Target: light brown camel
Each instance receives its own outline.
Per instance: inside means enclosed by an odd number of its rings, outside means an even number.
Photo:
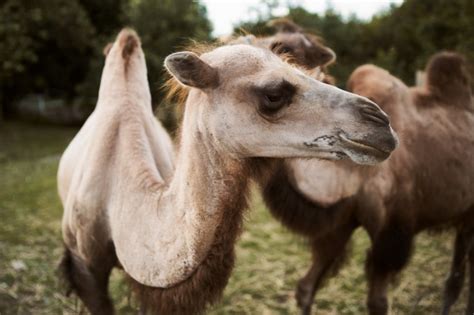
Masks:
[[[63,234],[66,250],[61,267],[72,288],[93,314],[112,314],[113,306],[107,292],[108,280],[112,267],[121,266],[129,277],[144,311],[162,314],[195,314],[203,312],[206,306],[218,299],[228,280],[234,261],[234,244],[240,228],[251,174],[271,167],[275,158],[308,157],[336,159],[348,156],[357,163],[374,164],[387,158],[398,143],[386,115],[372,101],[314,80],[266,50],[245,45],[219,47],[199,56],[191,52],[174,53],[166,58],[165,66],[181,88],[188,91],[179,143],[179,153],[176,159],[169,136],[155,119],[152,112],[144,57],[138,37],[133,31],[124,30],[119,35],[106,57],[96,109],[66,150],[61,160],[58,173],[59,192],[64,207]]]
[[[355,229],[361,225],[368,233],[373,244],[367,258],[367,270],[369,290],[367,302],[369,313],[373,315],[388,314],[387,292],[389,283],[405,266],[410,256],[414,236],[422,230],[447,226],[455,227],[457,233],[452,268],[446,284],[443,308],[443,314],[447,314],[461,292],[467,260],[470,267],[470,285],[469,298],[466,314],[474,314],[474,184],[474,107],[468,77],[462,57],[453,53],[440,53],[432,58],[427,68],[427,84],[421,88],[408,88],[399,80],[380,68],[369,65],[359,67],[350,77],[349,86],[353,92],[367,97],[378,103],[390,116],[394,127],[400,136],[400,146],[387,161],[370,168],[351,164],[344,161],[337,162],[291,159],[281,164],[269,178],[259,178],[265,200],[274,216],[294,232],[307,236],[311,242],[313,263],[307,274],[299,281],[296,297],[303,314],[310,314],[314,296],[325,277],[337,270],[344,256],[346,245]]]

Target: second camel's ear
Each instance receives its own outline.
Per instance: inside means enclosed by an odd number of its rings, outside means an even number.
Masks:
[[[323,52],[321,54],[321,65],[324,66],[330,65],[336,61],[336,56],[335,52],[331,49],[327,47],[325,47]]]
[[[201,89],[214,88],[218,86],[219,79],[218,76],[218,71],[201,59],[193,52],[184,51],[171,54],[166,58],[164,63],[166,68],[171,75],[184,85]]]

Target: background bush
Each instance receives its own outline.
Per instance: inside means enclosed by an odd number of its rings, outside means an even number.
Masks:
[[[82,99],[87,101],[96,97],[104,60],[102,53],[103,47],[114,38],[119,30],[126,25],[136,29],[141,36],[147,59],[148,71],[153,93],[154,103],[158,103],[160,98],[159,90],[163,58],[177,47],[182,46],[191,38],[206,40],[210,39],[211,27],[204,8],[199,2],[190,0],[36,0],[4,0],[0,5],[0,105],[4,114],[14,113],[16,101],[29,93],[38,93],[55,98],[65,98],[71,105],[74,99]],[[93,100],[87,105],[94,106]]]
[[[329,9],[323,14],[311,13],[300,7],[293,7],[289,9],[289,17],[309,31],[321,35],[325,40],[326,44],[337,53],[337,64],[331,68],[331,72],[338,80],[338,84],[343,86],[351,72],[359,65],[370,62],[385,68],[409,84],[414,84],[416,70],[424,68],[429,57],[440,50],[454,50],[462,53],[467,56],[472,65],[474,58],[474,0],[406,0],[399,6],[393,5],[387,10],[376,15],[369,21],[360,20],[355,15],[345,19],[333,9]],[[275,17],[270,14],[260,14],[260,19],[256,21],[244,22],[236,27],[236,32],[242,29],[255,34],[265,35],[273,31],[266,26],[267,21]],[[272,12],[267,9],[262,9],[266,12]]]

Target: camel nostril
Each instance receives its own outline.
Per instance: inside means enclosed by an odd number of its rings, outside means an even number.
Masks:
[[[366,112],[362,111],[362,116],[366,119],[373,122],[386,126],[389,125],[389,121],[386,115],[384,115],[380,113],[376,113]]]
[[[386,152],[389,153],[396,149],[398,145],[398,139],[396,135],[391,133],[385,137],[381,139],[384,144],[381,149]]]
[[[358,105],[361,116],[367,120],[371,121],[384,126],[389,125],[390,123],[388,116],[374,103],[368,101],[362,100]]]

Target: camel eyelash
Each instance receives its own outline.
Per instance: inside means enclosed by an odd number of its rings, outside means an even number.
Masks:
[[[266,115],[271,115],[277,112],[282,108],[287,105],[291,104],[292,99],[297,90],[295,86],[284,79],[283,81],[277,83],[273,83],[263,87],[255,87],[254,90],[258,97],[259,101],[259,111]]]

